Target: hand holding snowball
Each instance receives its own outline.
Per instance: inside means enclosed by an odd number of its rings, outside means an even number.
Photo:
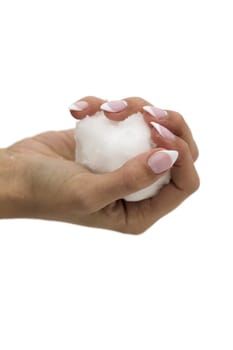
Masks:
[[[77,119],[83,119],[88,115],[90,119],[99,112],[111,121],[125,121],[131,114],[140,113],[148,126],[152,141],[156,148],[149,146],[143,152],[128,160],[122,165],[117,165],[113,171],[100,173],[96,173],[87,166],[75,161],[75,149],[74,130],[44,133],[28,139],[23,140],[0,152],[0,164],[5,164],[6,173],[1,176],[0,199],[0,217],[28,217],[69,222],[75,224],[102,228],[129,233],[139,233],[143,232],[160,218],[176,207],[199,187],[199,180],[194,165],[198,152],[190,130],[182,117],[177,112],[159,110],[141,98],[129,98],[122,101],[109,102],[93,97],[86,97],[75,103],[70,108],[72,115]],[[144,190],[164,178],[168,181],[170,171],[171,181],[162,188],[155,196],[135,202],[129,202],[122,199]],[[11,183],[10,196],[4,188],[6,183]],[[121,139],[118,146],[121,147]]]

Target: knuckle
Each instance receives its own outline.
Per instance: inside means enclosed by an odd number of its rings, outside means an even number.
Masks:
[[[184,140],[180,139],[179,144],[179,149],[178,149],[180,156],[184,156],[188,154],[189,153],[190,155],[190,150],[189,146]]]
[[[177,122],[183,123],[185,121],[183,115],[178,112],[174,112],[175,117],[177,118]]]
[[[144,234],[147,230],[147,227],[146,227],[142,226],[144,227],[139,227],[134,229],[133,232],[134,235],[140,235]]]
[[[196,161],[198,159],[199,155],[199,151],[197,147],[195,147],[193,151],[193,155],[192,153],[193,157],[193,160]]]
[[[133,99],[139,102],[145,102],[145,100],[139,96],[133,96],[129,98],[132,99]]]
[[[139,106],[142,106],[149,103],[144,99],[138,96],[132,96],[134,97],[129,97],[128,100],[130,100],[134,103]]]
[[[185,120],[183,116],[184,115],[182,115],[178,112],[174,112],[173,117],[174,115],[174,121],[177,129],[181,134],[185,132],[186,130],[187,132],[187,125]]]
[[[88,102],[91,106],[96,106],[97,104],[97,106],[102,103],[104,102],[104,100],[96,96],[90,95],[86,96],[85,96],[79,99],[79,101],[82,101],[83,100]]]
[[[198,175],[196,175],[196,176],[193,187],[193,192],[194,192],[198,190],[200,186],[200,179]]]
[[[119,231],[126,234],[136,235],[135,236],[141,235],[147,231],[148,227],[137,225],[138,226],[129,227],[125,228]]]
[[[81,100],[87,100],[96,99],[97,97],[96,96],[88,95],[89,96],[85,96],[81,98],[79,99]]]
[[[199,189],[200,185],[200,179],[198,175],[196,173],[196,176],[192,178],[192,183],[191,181],[187,190],[187,193],[190,195],[197,191]]]

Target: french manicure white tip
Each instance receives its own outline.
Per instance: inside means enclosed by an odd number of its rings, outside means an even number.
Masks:
[[[159,151],[157,152],[162,152],[168,154],[172,161],[172,165],[175,163],[179,155],[178,151],[174,150],[161,150],[163,151]]]
[[[126,101],[122,100],[119,100],[115,101],[111,101],[103,103],[100,107],[102,111],[103,110],[109,112],[120,112],[124,110],[128,105]]]
[[[82,109],[75,104],[71,104],[73,105],[69,106],[69,110],[77,111],[81,111]]]
[[[154,122],[150,122],[150,123],[158,132],[162,137],[161,127],[158,123]]]
[[[108,112],[114,112],[114,111],[107,102],[103,104],[102,104],[100,108],[102,108],[100,109]]]
[[[163,110],[159,108],[152,106],[148,105],[150,106],[144,106],[143,109],[152,116],[158,119],[165,120],[163,119],[167,119],[168,115],[167,111],[165,110]]]
[[[144,110],[150,114],[151,115],[155,117],[156,117],[156,115],[152,107],[150,106],[143,106],[143,110]]]
[[[173,141],[175,140],[175,136],[171,131],[166,128],[155,122],[150,122],[150,123],[153,127],[153,128],[157,130],[157,131],[161,136],[165,138]]]

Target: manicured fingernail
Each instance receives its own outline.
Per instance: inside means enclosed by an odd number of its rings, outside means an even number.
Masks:
[[[162,120],[162,119],[166,119],[168,116],[168,115],[167,111],[163,110],[153,106],[144,106],[143,109],[147,112],[154,117],[155,117]]]
[[[168,139],[173,140],[175,139],[175,135],[170,131],[166,128],[159,124],[155,122],[150,122],[150,123],[157,132],[163,137]]]
[[[89,106],[88,102],[84,101],[80,101],[76,102],[69,107],[70,110],[77,111],[81,111],[85,110]]]
[[[173,166],[178,157],[178,152],[174,150],[164,150],[154,153],[148,160],[148,164],[154,173],[159,174],[167,170]]]
[[[125,109],[128,105],[126,101],[122,100],[117,100],[119,101],[110,101],[103,104],[102,104],[100,108],[105,111],[110,112],[119,112]]]

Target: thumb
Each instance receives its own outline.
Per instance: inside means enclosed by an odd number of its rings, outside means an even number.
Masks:
[[[95,186],[97,193],[102,195],[95,196],[95,198],[100,197],[99,208],[103,207],[117,200],[125,197],[137,191],[141,190],[157,181],[162,176],[173,166],[178,156],[178,152],[174,150],[154,149],[139,155],[125,163],[122,167],[110,173],[96,175]]]

